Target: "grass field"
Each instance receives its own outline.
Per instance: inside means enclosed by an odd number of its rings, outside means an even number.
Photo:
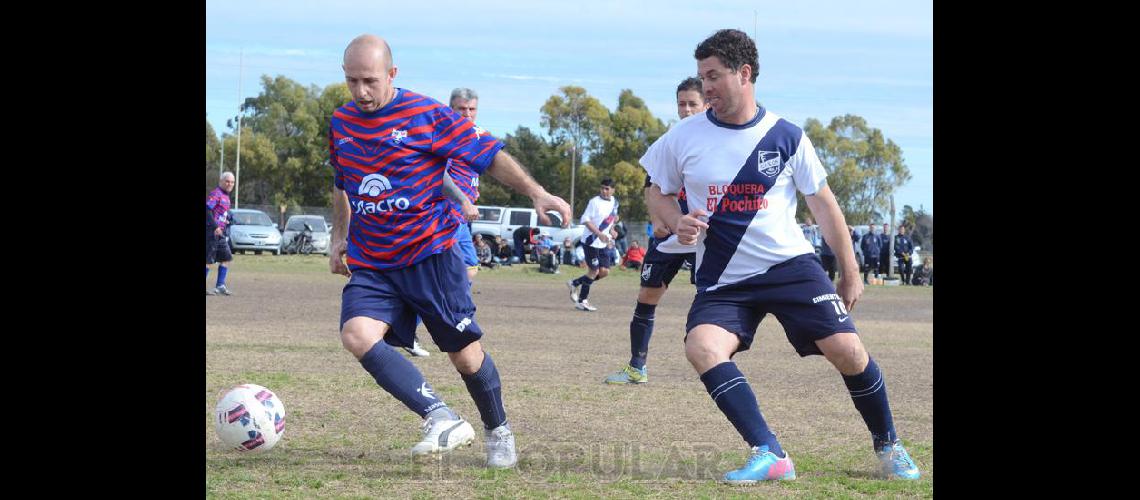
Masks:
[[[204,412],[208,495],[212,497],[399,497],[403,498],[538,497],[612,497],[727,498],[749,496],[842,497],[928,497],[933,496],[933,288],[869,286],[853,313],[866,347],[885,372],[896,427],[924,476],[917,483],[875,479],[877,465],[866,429],[839,375],[820,355],[801,359],[788,344],[778,323],[770,315],[761,325],[752,349],[735,357],[757,395],[765,417],[795,462],[798,480],[744,487],[718,484],[716,478],[743,463],[748,448],[710,398],[683,354],[682,336],[686,315],[695,291],[683,270],[658,308],[649,354],[649,383],[639,386],[606,386],[601,380],[629,360],[628,330],[638,287],[635,271],[617,271],[593,287],[589,300],[599,312],[575,311],[563,282],[582,273],[565,267],[560,275],[539,274],[534,264],[481,272],[472,287],[485,348],[492,354],[501,375],[505,406],[517,440],[520,462],[515,471],[484,470],[479,415],[458,374],[420,326],[419,338],[433,356],[413,359],[440,396],[477,428],[476,443],[435,461],[411,461],[407,450],[418,440],[420,419],[378,386],[340,344],[337,330],[343,277],[329,274],[324,256],[238,255],[226,281],[234,296],[206,296],[206,370]],[[273,389],[285,404],[288,420],[282,441],[266,455],[244,455],[224,448],[213,430],[213,407],[227,388],[241,383],[256,383]]]

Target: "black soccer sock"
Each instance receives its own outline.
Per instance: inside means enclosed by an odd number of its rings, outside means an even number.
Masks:
[[[761,413],[754,393],[742,373],[732,361],[727,361],[717,365],[699,376],[710,396],[746,442],[752,447],[767,445],[769,450],[780,458],[785,456],[776,436],[769,429]]]
[[[862,373],[851,376],[842,376],[855,405],[872,435],[874,449],[879,449],[882,445],[894,442],[897,438],[893,424],[893,418],[890,410],[884,378],[877,364],[873,359],[869,358],[867,366]]]
[[[630,325],[630,337],[631,351],[630,366],[640,369],[646,365],[648,347],[653,328],[656,304],[646,304],[638,301]]]

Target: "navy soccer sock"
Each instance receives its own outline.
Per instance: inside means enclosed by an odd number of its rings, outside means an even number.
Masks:
[[[205,269],[205,278],[209,279],[208,278],[209,272],[210,272],[210,268],[207,266]]]
[[[726,361],[710,369],[700,376],[710,396],[748,444],[752,447],[767,445],[770,452],[781,458],[785,456],[776,436],[770,431],[761,413],[753,391],[742,373],[732,361]]]
[[[580,285],[579,296],[579,301],[585,301],[589,294],[590,286],[595,280],[590,278],[586,275],[584,275],[576,280],[575,284]]]
[[[506,424],[506,416],[502,400],[499,374],[489,354],[484,351],[484,359],[478,371],[469,375],[461,374],[463,380],[478,409],[485,428],[489,430]]]
[[[648,347],[653,328],[656,304],[648,304],[637,302],[633,317],[630,324],[630,335],[631,353],[630,366],[640,369],[646,365]]]
[[[385,341],[378,341],[360,360],[361,365],[372,375],[380,387],[391,394],[422,418],[430,412],[446,406],[444,402],[436,396],[419,371],[411,362],[391,348]]]
[[[860,413],[872,435],[874,446],[876,450],[885,444],[893,443],[897,438],[894,427],[884,380],[882,374],[874,360],[870,358],[864,371],[857,375],[843,377],[855,406]]]
[[[228,270],[228,266],[220,265],[219,264],[218,277],[217,281],[215,286],[223,286],[225,283],[225,279],[227,275]]]

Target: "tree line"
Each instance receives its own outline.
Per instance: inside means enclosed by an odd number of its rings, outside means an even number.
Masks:
[[[571,201],[571,169],[577,170],[573,184],[574,214],[580,214],[605,176],[615,180],[615,194],[622,201],[621,216],[630,221],[649,220],[642,192],[645,175],[637,162],[651,144],[671,126],[652,114],[643,100],[628,89],[622,90],[612,111],[581,87],[565,85],[540,108],[544,136],[523,126],[502,136],[506,151],[520,161],[546,190]],[[332,168],[328,164],[328,127],[333,110],[352,99],[344,82],[325,86],[304,86],[284,76],[261,76],[261,92],[241,103],[241,158],[240,201],[245,204],[267,204],[277,206],[328,206],[331,202]],[[828,174],[828,181],[850,225],[890,221],[890,195],[911,178],[900,147],[861,117],[851,114],[833,118],[827,126],[812,117],[802,124]],[[220,170],[235,171],[237,156],[236,119],[229,119],[221,137],[206,120],[206,189],[216,187],[223,146],[225,163]],[[510,190],[488,175],[480,178],[481,205],[529,206],[529,199]],[[932,249],[932,215],[904,206],[901,217],[923,236],[923,249]],[[797,216],[802,221],[808,215],[806,205],[801,198]]]

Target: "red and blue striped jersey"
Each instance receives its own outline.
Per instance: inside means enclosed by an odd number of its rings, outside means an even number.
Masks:
[[[206,206],[211,210],[213,218],[217,226],[225,230],[227,222],[227,213],[230,208],[230,197],[219,186],[209,193],[206,202]]]
[[[475,204],[479,196],[479,174],[469,165],[465,161],[457,159],[449,159],[447,165],[448,171],[453,181],[456,185],[467,197],[472,204]],[[452,214],[460,219],[462,223],[466,223],[458,204],[449,199],[451,207]],[[474,129],[476,134],[482,140],[487,140],[483,137],[493,137],[477,125]]]
[[[453,244],[458,221],[449,214],[450,203],[443,193],[442,180],[448,159],[462,160],[477,174],[485,171],[504,144],[489,135],[476,133],[474,125],[448,107],[429,97],[397,87],[394,99],[381,109],[371,113],[363,113],[353,101],[338,108],[333,114],[330,124],[330,162],[335,169],[334,182],[337,188],[344,190],[349,200],[351,213],[346,261],[350,269],[391,270],[410,266],[432,255],[448,250]]]

